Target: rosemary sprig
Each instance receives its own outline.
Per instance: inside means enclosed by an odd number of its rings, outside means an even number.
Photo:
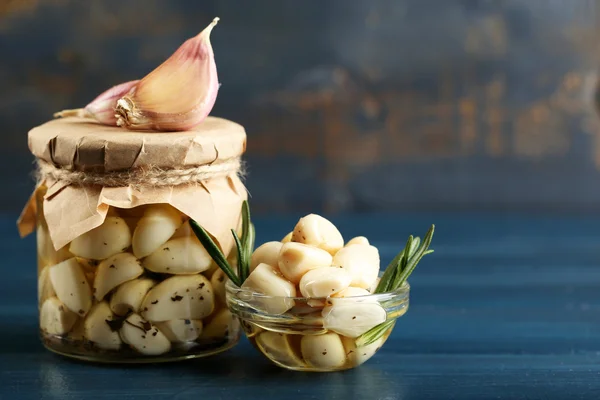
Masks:
[[[419,237],[409,236],[405,248],[397,254],[387,267],[374,293],[384,293],[393,291],[399,289],[404,283],[424,256],[434,252],[429,247],[433,237],[435,227],[433,224],[426,234],[422,242]],[[383,336],[388,329],[396,322],[394,318],[376,326],[363,334],[356,339],[356,343],[357,347],[365,346],[373,343]]]
[[[237,273],[228,262],[226,257],[205,229],[192,219],[188,220],[194,233],[217,265],[229,278],[237,287],[241,286],[248,276],[251,256],[254,249],[255,235],[255,229],[250,219],[249,203],[245,200],[242,205],[242,236],[240,239],[235,230],[231,230],[235,242],[238,259],[238,269]]]

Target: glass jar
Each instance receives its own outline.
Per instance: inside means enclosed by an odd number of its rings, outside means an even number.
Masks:
[[[35,229],[37,233],[39,318],[42,342],[50,350],[63,355],[91,361],[128,363],[169,361],[206,356],[227,350],[236,344],[240,336],[239,322],[228,310],[225,299],[226,276],[216,266],[193,232],[188,221],[192,218],[208,231],[225,254],[234,254],[231,229],[240,229],[241,205],[247,194],[237,175],[239,163],[235,162],[245,147],[245,134],[240,125],[210,117],[198,131],[163,134],[128,132],[115,127],[105,127],[71,119],[50,122],[30,132],[30,145],[40,164],[41,180],[19,221],[22,235]],[[108,171],[87,170],[91,162],[78,157],[79,166],[49,164],[44,155],[59,159],[52,152],[97,139],[111,142],[102,151],[104,158],[116,157],[124,150],[118,146],[133,142],[142,144],[141,154],[153,156],[116,175]],[[158,154],[174,166],[167,170],[166,185],[155,175],[151,176],[152,185],[145,185],[142,178],[127,184],[137,174],[147,174],[149,165],[160,161]],[[60,125],[60,136],[53,142],[42,141],[51,126]],[[203,169],[203,153],[207,148],[217,153],[217,158],[209,153],[209,169]],[[196,163],[184,168],[178,156]],[[212,145],[198,148],[195,156],[193,145],[202,142]],[[97,160],[99,155],[87,150],[86,157]],[[190,174],[201,174],[197,181],[188,182]],[[172,152],[168,148],[171,141],[177,144]],[[224,165],[218,158],[227,153]],[[188,176],[184,182],[178,182],[181,175]],[[36,140],[49,145],[35,146]],[[164,175],[165,165],[157,172]],[[102,148],[94,143],[92,149]]]
[[[397,319],[408,311],[410,286],[406,283],[396,291],[380,294],[341,298],[325,298],[281,297],[267,296],[236,287],[231,281],[226,286],[228,305],[232,313],[240,319],[242,327],[253,346],[270,361],[281,367],[293,370],[327,372],[355,368],[370,359],[384,344],[391,333]],[[362,334],[376,327],[381,327],[381,335],[373,342],[366,345],[357,345],[356,339]],[[289,308],[284,313],[279,312],[284,308]]]
[[[225,276],[214,264],[191,230],[186,217],[166,203],[127,209],[110,209],[109,216],[102,225],[74,239],[71,243],[56,251],[52,246],[44,218],[40,215],[37,230],[38,252],[38,292],[41,339],[49,350],[68,356],[96,361],[119,362],[151,362],[177,360],[210,355],[229,349],[238,342],[240,335],[239,322],[231,316],[225,302]]]

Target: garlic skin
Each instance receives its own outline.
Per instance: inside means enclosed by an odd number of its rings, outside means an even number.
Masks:
[[[115,109],[116,125],[132,130],[182,131],[188,130],[200,124],[209,114],[215,103],[219,87],[217,72],[213,51],[210,41],[210,33],[220,19],[216,17],[201,33],[183,43],[173,55],[144,78],[124,96],[118,100]]]
[[[117,85],[104,92],[97,97],[84,108],[80,109],[63,110],[54,114],[54,118],[69,117],[75,117],[92,118],[105,125],[117,125],[117,119],[114,112],[118,100],[125,95],[130,92],[131,89],[136,86],[139,80],[134,80]]]

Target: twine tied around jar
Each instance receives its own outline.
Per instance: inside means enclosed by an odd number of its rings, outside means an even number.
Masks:
[[[48,178],[55,181],[59,181],[70,185],[85,186],[123,187],[130,186],[137,187],[148,186],[155,187],[176,186],[195,183],[217,178],[228,176],[232,174],[242,175],[242,163],[240,157],[232,158],[205,165],[182,169],[168,169],[156,167],[146,167],[123,171],[106,172],[80,171],[57,167],[38,158],[37,179],[40,181]]]

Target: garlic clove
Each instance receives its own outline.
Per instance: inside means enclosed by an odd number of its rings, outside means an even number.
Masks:
[[[201,336],[204,339],[221,339],[235,336],[239,327],[238,321],[226,307],[217,312],[211,317],[209,322],[204,327]]]
[[[370,288],[373,283],[377,280],[380,268],[380,261],[378,249],[374,246],[359,244],[353,244],[343,248],[337,252],[333,258],[332,265],[341,267],[347,271],[352,277],[352,286],[360,287],[366,289]]]
[[[346,243],[346,247],[347,246],[355,244],[369,245],[370,244],[367,238],[363,236],[358,236],[353,238]]]
[[[346,361],[346,353],[341,339],[339,335],[335,333],[329,333],[321,335],[306,335],[301,338],[301,352],[304,359],[309,366],[318,369],[330,369],[342,367]]]
[[[103,301],[94,305],[85,319],[83,326],[83,334],[86,339],[92,342],[99,348],[107,350],[118,350],[122,343],[118,330],[120,324],[116,323],[115,318],[107,302]]]
[[[50,277],[49,273],[51,268],[46,267],[41,270],[38,279],[38,300],[40,305],[46,300],[51,297],[56,296]]]
[[[143,300],[149,290],[157,283],[151,279],[145,278],[141,278],[126,282],[120,285],[112,296],[110,302],[110,308],[116,315],[123,316],[131,312],[139,313],[140,309]]]
[[[132,88],[136,86],[139,81],[135,80],[120,84],[109,89],[101,94],[90,103],[86,107],[82,109],[63,110],[54,114],[54,118],[65,117],[73,117],[92,118],[103,124],[115,126],[117,121],[114,111],[118,100],[129,92]]]
[[[56,265],[49,267],[49,274],[51,283],[57,297],[68,308],[75,313],[81,316],[86,316],[92,305],[92,295],[90,287],[83,270],[75,258],[71,258]]]
[[[131,253],[120,253],[101,262],[98,267],[93,286],[96,300],[101,301],[108,293],[121,284],[139,277],[144,271],[139,262]]]
[[[147,256],[154,252],[170,238],[182,224],[182,218],[178,211],[169,205],[165,204],[157,204],[148,207],[143,216],[139,221],[132,236],[132,244],[133,254],[138,258],[142,258]]]
[[[40,328],[45,332],[52,335],[61,335],[67,333],[75,324],[78,318],[77,314],[68,309],[57,297],[49,297],[42,305],[40,312]]]
[[[342,235],[333,223],[321,216],[314,214],[310,214],[300,219],[294,229],[292,235],[292,242],[296,242],[318,247],[328,252],[333,255],[344,246],[344,241]]]
[[[131,314],[124,322],[120,330],[121,339],[135,350],[144,355],[159,355],[168,352],[171,348],[171,343],[167,337],[152,323],[143,319],[139,314]]]
[[[271,241],[273,242],[267,242],[257,248],[254,251],[251,258],[250,267],[250,273],[254,270],[258,264],[263,263],[276,267],[278,264],[278,259],[282,244],[281,242]]]
[[[209,114],[216,100],[219,84],[213,50],[210,41],[210,33],[220,19],[216,17],[201,33],[185,42],[171,57],[145,77],[126,95],[117,101],[115,112],[118,126],[122,126],[133,130],[143,130],[150,129],[164,131],[181,131],[190,129],[200,124]]]
[[[275,268],[267,264],[262,263],[258,265],[241,286],[241,288],[247,290],[272,297],[268,298],[264,298],[259,296],[254,297],[249,301],[252,305],[269,313],[274,314],[282,314],[294,306],[295,302],[291,297],[296,297],[296,291],[295,285],[280,275],[279,271]]]
[[[341,336],[341,339],[346,352],[346,355],[350,364],[354,367],[356,367],[362,364],[371,358],[383,345],[384,337],[382,337],[370,344],[362,347],[356,347],[355,339]]]
[[[332,305],[324,308],[322,312],[324,328],[335,332],[347,337],[354,338],[358,337],[372,328],[386,321],[387,317],[385,309],[377,302],[370,301],[364,302],[359,301],[355,302],[351,302],[347,300],[337,302],[331,297]]]
[[[282,245],[279,255],[278,262],[279,269],[284,276],[293,283],[298,283],[304,274],[313,269],[320,267],[330,266],[332,262],[332,256],[326,251],[318,248],[303,244],[294,242],[290,242]]]
[[[161,322],[157,322],[156,325],[161,332],[173,343],[184,343],[196,340],[200,335],[203,328],[203,324],[201,320],[177,319],[178,320],[173,320]]]
[[[203,272],[209,269],[213,263],[210,255],[198,240],[190,237],[180,237],[182,238],[172,239],[163,244],[155,251],[143,260],[143,266],[148,270],[159,273],[178,274],[190,274]]]
[[[225,286],[228,280],[228,278],[224,272],[220,269],[217,269],[212,275],[210,279],[211,284],[215,293],[215,298],[223,304],[226,304],[226,290]]]
[[[296,338],[291,335],[277,332],[265,331],[259,334],[256,338],[256,343],[260,350],[270,359],[287,367],[303,367],[305,364],[299,351],[292,345],[292,340]],[[298,335],[293,335],[297,337]]]
[[[321,267],[309,271],[304,275],[300,281],[299,286],[301,292],[304,297],[317,298],[327,297],[339,292],[349,287],[352,279],[350,275],[344,269],[335,267]]]
[[[215,304],[214,291],[208,279],[201,275],[182,275],[169,277],[155,286],[148,292],[143,301],[141,307],[141,315],[146,319],[153,322],[158,322],[176,319],[193,319],[193,320],[205,318],[213,312]]]
[[[102,260],[121,252],[125,251],[131,244],[131,232],[125,220],[119,217],[106,217],[105,221],[99,226],[79,236],[72,241],[69,248],[70,252],[79,257],[96,260]]]

